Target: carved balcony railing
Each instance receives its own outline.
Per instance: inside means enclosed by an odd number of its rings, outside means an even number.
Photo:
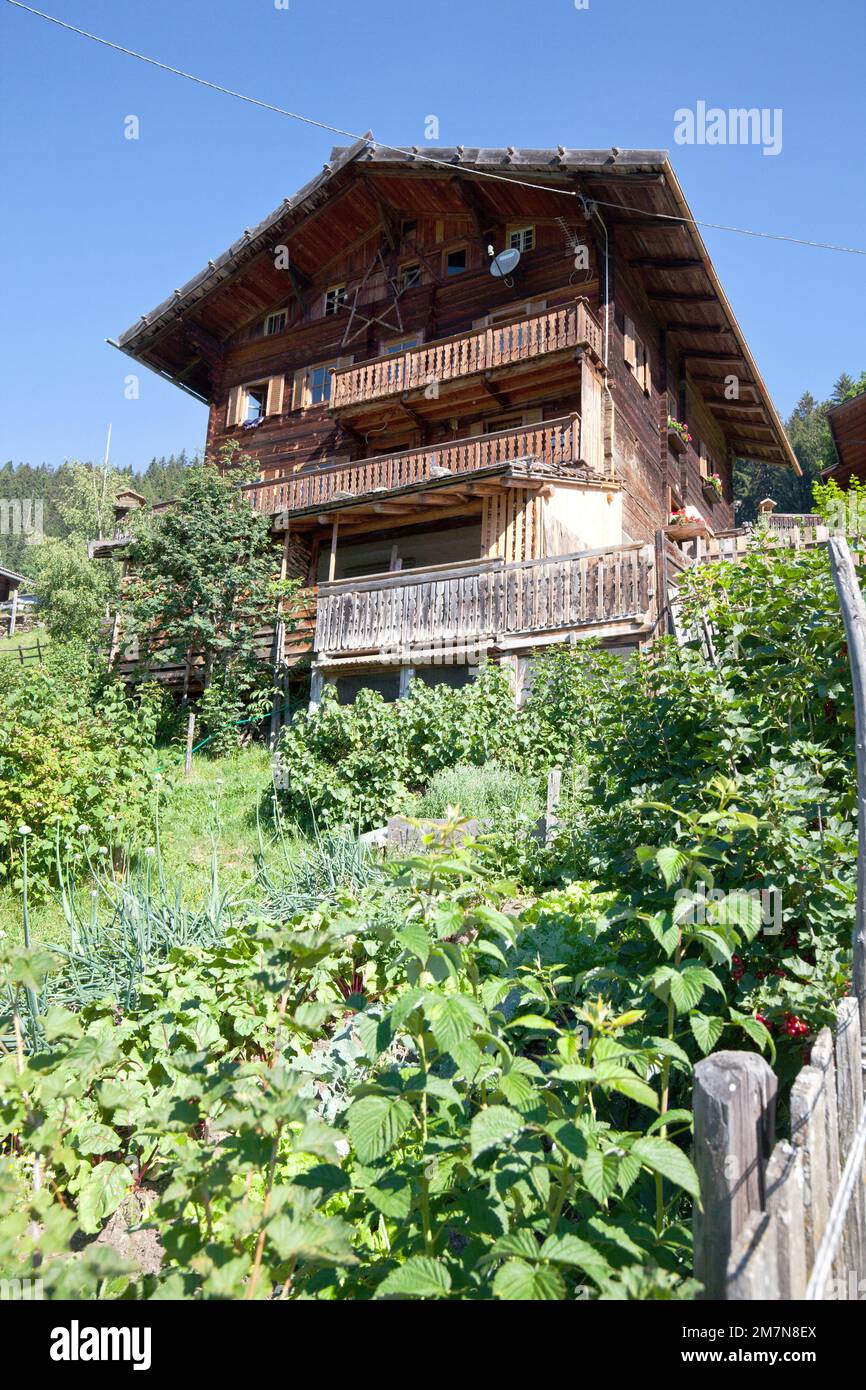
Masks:
[[[579,461],[581,440],[580,417],[576,414],[516,429],[459,439],[396,453],[311,469],[245,486],[254,508],[265,513],[292,512],[323,505],[337,500],[401,488],[452,475],[462,475],[521,460],[553,469]]]
[[[510,639],[547,633],[556,634],[614,624],[639,626],[649,621],[653,595],[653,547],[632,545],[610,550],[596,551],[507,564],[499,560],[482,560],[319,585],[314,650],[323,666],[343,658],[370,656],[380,662],[407,665],[420,654],[431,660],[438,651],[447,661],[447,647],[484,648],[508,643]]]
[[[331,410],[337,412],[350,406],[358,406],[397,394],[437,386],[505,366],[528,362],[541,356],[571,348],[588,347],[600,360],[602,348],[602,331],[583,298],[575,302],[523,317],[507,324],[495,325],[433,341],[399,354],[387,355],[334,371],[330,400]]]

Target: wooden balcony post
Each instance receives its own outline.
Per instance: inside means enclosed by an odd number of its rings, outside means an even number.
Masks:
[[[335,577],[337,547],[339,527],[339,517],[335,517],[332,528],[329,558],[328,573],[328,578],[329,582],[333,581]]]

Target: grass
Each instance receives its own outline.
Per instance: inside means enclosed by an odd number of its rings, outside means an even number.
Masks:
[[[243,892],[253,881],[259,844],[256,815],[271,785],[271,765],[269,752],[259,744],[222,759],[194,758],[190,780],[184,780],[181,758],[170,763],[164,752],[160,758],[166,790],[161,797],[161,843],[164,863],[170,878],[181,877],[192,895],[206,892],[209,885],[213,833],[218,819],[218,854],[222,887],[231,892]],[[262,820],[261,835],[267,841],[269,828]]]
[[[0,655],[15,652],[20,648],[28,649],[36,646],[38,640],[43,650],[47,647],[49,640],[47,633],[41,628],[35,628],[25,632],[16,632],[12,639],[4,635],[0,637]],[[3,618],[4,629],[8,616],[4,613]]]
[[[265,862],[276,874],[285,869],[285,847],[274,844],[272,832],[266,817],[266,794],[271,785],[271,764],[268,749],[256,744],[222,760],[196,756],[189,781],[183,778],[183,757],[175,747],[159,749],[154,762],[161,769],[163,781],[160,787],[160,843],[167,880],[173,885],[182,884],[185,903],[194,908],[205,902],[210,888],[213,835],[217,833],[220,888],[231,896],[248,896],[254,884],[257,857],[263,845]],[[31,939],[35,942],[65,942],[68,932],[60,904],[53,897],[30,908]],[[23,927],[20,895],[8,889],[0,891],[0,931],[23,942]],[[262,812],[261,825],[257,827],[257,808]]]

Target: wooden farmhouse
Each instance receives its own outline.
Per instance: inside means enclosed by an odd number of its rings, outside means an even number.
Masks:
[[[539,649],[584,635],[624,650],[647,641],[657,620],[661,564],[672,514],[691,507],[701,520],[671,528],[674,538],[701,527],[717,534],[733,526],[731,479],[734,458],[799,469],[793,452],[664,152],[434,148],[391,150],[368,140],[335,151],[321,173],[121,337],[117,347],[209,405],[208,454],[233,440],[258,461],[260,478],[248,488],[252,506],[272,516],[276,564],[316,590],[315,622],[305,634],[277,634],[277,660],[311,666],[314,702],[325,679],[347,700],[364,684],[395,698],[411,677],[460,685],[486,660],[509,663],[519,690]]]
[[[847,487],[852,478],[861,481],[866,481],[866,392],[860,392],[828,410],[827,417],[839,462],[831,468],[824,470],[823,477],[825,481],[831,479],[835,481],[842,487]]]

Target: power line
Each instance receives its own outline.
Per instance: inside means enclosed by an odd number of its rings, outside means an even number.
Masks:
[[[353,143],[368,139],[379,149],[406,156],[406,149],[377,140],[372,134],[365,136],[275,105],[190,73],[92,33],[16,0],[6,0],[12,5],[74,34],[208,89],[293,120],[350,139]],[[653,212],[634,206],[595,199],[586,199],[578,192],[520,179],[511,175],[473,168],[460,168],[461,174],[484,178],[593,203],[597,206],[631,212],[668,223],[672,222],[839,253],[866,256],[866,249],[762,231],[690,217]],[[455,172],[455,164],[412,149],[414,159]]]

